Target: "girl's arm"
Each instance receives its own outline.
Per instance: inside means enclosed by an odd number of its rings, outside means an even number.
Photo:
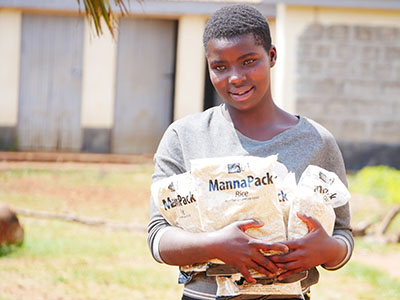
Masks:
[[[281,280],[290,276],[296,273],[304,271],[320,265],[322,265],[327,268],[333,267],[338,265],[343,261],[344,261],[348,253],[348,247],[344,241],[328,235],[320,223],[316,220],[310,217],[298,214],[299,218],[305,222],[309,230],[308,234],[302,238],[284,243],[290,249],[288,254],[280,255],[276,255],[269,258],[284,272],[277,279]]]
[[[250,274],[249,269],[253,269],[267,276],[271,277],[278,274],[278,267],[268,258],[259,252],[262,250],[266,252],[272,250],[287,253],[288,247],[281,243],[269,244],[264,241],[250,237],[244,232],[250,228],[255,228],[262,227],[264,223],[253,220],[240,221],[235,222],[215,232],[203,233],[193,233],[187,232],[179,228],[172,227],[165,232],[161,238],[159,244],[159,249],[161,258],[165,263],[173,265],[186,265],[210,260],[216,258],[236,268],[249,283],[256,283]]]

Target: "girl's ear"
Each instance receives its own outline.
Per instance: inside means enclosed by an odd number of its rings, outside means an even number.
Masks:
[[[273,67],[275,65],[277,57],[277,53],[276,49],[274,45],[271,45],[271,47],[269,51],[270,67]]]

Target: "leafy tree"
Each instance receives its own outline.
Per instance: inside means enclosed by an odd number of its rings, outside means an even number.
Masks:
[[[116,23],[117,19],[113,10],[113,7],[110,0],[78,0],[77,1],[80,8],[81,1],[84,5],[86,17],[88,18],[88,21],[94,24],[97,35],[102,35],[103,31],[101,20],[102,18],[114,38],[114,31],[116,27]],[[113,6],[119,8],[121,14],[123,15],[128,12],[126,2],[130,0],[113,0],[115,5]]]

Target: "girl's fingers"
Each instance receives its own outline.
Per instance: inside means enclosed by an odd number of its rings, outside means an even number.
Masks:
[[[239,221],[236,222],[236,226],[242,231],[244,232],[249,229],[252,228],[259,228],[263,226],[264,226],[264,224],[263,222],[252,219],[247,220]]]
[[[268,253],[277,254],[284,254],[289,252],[289,247],[286,245],[282,243],[267,244],[261,243],[257,243],[257,248],[265,253],[270,254]]]
[[[276,265],[279,269],[288,271],[295,270],[301,268],[302,268],[302,264],[297,261],[292,261],[294,262],[282,263],[277,263]]]
[[[256,283],[256,281],[251,275],[248,269],[244,266],[235,266],[238,270],[243,276],[247,282],[252,283]]]
[[[263,265],[261,265],[257,262],[251,262],[248,267],[250,267],[252,269],[256,270],[256,271],[269,277],[273,277],[275,273],[276,272],[271,272],[271,270]]]
[[[284,273],[283,273],[277,277],[278,280],[282,280],[289,277],[293,275],[301,272],[305,270],[301,268],[296,268],[298,269],[291,270]]]
[[[260,254],[260,255],[255,256],[252,258],[255,263],[267,270],[267,272],[271,273],[272,274],[277,274],[279,270],[279,269],[276,264],[275,264],[270,260],[266,257],[264,255]],[[264,271],[259,273],[263,273],[264,275]],[[266,274],[267,276],[269,275],[267,274]]]
[[[305,223],[306,223],[309,233],[310,232],[320,227],[321,227],[321,225],[319,221],[307,215],[301,214],[302,213],[297,213],[297,216]]]

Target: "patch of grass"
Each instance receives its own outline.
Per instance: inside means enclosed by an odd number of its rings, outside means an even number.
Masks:
[[[4,256],[5,256],[9,255],[17,250],[20,246],[4,244],[0,246],[0,258]]]
[[[345,274],[346,274],[358,280],[365,282],[374,287],[379,299],[399,299],[400,295],[400,281],[396,280],[391,277],[385,272],[377,269],[373,267],[367,266],[359,263],[355,263],[351,262],[345,270]]]
[[[360,193],[374,196],[383,200],[389,204],[400,204],[400,171],[386,166],[376,166],[372,167],[366,167],[354,174],[348,177],[349,181],[349,187],[352,192]]]
[[[154,262],[147,247],[146,235],[141,232],[110,231],[104,228],[96,228],[58,221],[44,220],[24,220],[26,239],[22,247],[14,249],[1,258],[0,279],[0,294],[2,294],[1,282],[7,282],[10,286],[28,278],[32,286],[43,286],[43,291],[52,287],[66,299],[150,299],[154,297],[171,300],[180,298],[181,287],[177,285],[177,268],[173,267],[160,265]]]
[[[10,253],[10,257],[16,257],[20,256],[34,258],[42,258],[51,257],[55,258],[62,257],[98,257],[112,255],[116,253],[119,255],[134,255],[145,256],[150,254],[146,248],[146,243],[143,239],[144,234],[139,234],[140,240],[137,234],[129,232],[108,230],[104,228],[94,228],[82,225],[51,220],[33,220],[26,222],[22,219],[25,224],[25,236],[24,247],[19,248]]]
[[[400,243],[379,243],[371,241],[369,241],[366,239],[362,237],[357,237],[353,240],[355,240],[355,244],[358,251],[361,251],[369,253],[378,253],[383,255],[393,253],[400,253]]]
[[[390,300],[397,300],[400,296],[400,281],[392,278],[385,272],[373,267],[367,266],[363,264],[350,261],[345,267],[336,271],[328,271],[320,268],[320,282],[311,288],[311,293],[312,299],[320,299],[329,300],[346,299],[369,300],[381,299]]]

